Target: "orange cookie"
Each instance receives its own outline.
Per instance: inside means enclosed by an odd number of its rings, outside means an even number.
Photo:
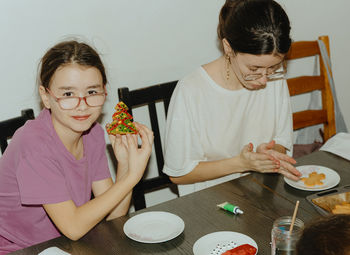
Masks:
[[[317,172],[311,172],[308,177],[305,177],[301,178],[305,185],[309,187],[312,187],[316,185],[323,185],[323,182],[321,180],[325,179],[325,174],[321,173],[322,174],[318,174]]]

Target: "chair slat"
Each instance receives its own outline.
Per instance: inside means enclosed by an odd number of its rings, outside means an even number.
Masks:
[[[296,130],[306,127],[314,125],[322,124],[326,122],[327,122],[327,111],[325,110],[307,110],[303,111],[297,112],[293,114],[293,129]]]
[[[164,163],[162,148],[162,144],[161,141],[159,128],[158,121],[157,113],[156,109],[155,104],[156,103],[152,102],[148,104],[149,114],[150,117],[152,130],[154,134],[154,143],[155,151],[160,153],[156,156],[157,163],[158,173],[160,175],[162,174],[162,170]]]
[[[6,149],[8,145],[7,139],[1,139],[0,142],[1,151],[3,154]]]
[[[176,81],[174,82],[168,82],[170,83],[156,85],[130,91],[129,100],[130,100],[130,104],[133,105],[141,106],[148,103],[148,102],[152,102],[163,101],[165,97],[166,98],[170,98],[174,89],[176,85]]]
[[[149,191],[153,191],[158,189],[159,187],[163,187],[171,183],[170,179],[165,176],[159,176],[161,177],[156,177],[144,180],[144,181],[142,184],[142,188]]]
[[[24,125],[26,121],[30,119],[34,119],[34,113],[32,109],[26,109],[21,111],[21,116],[2,121],[0,123],[0,143],[1,151],[3,154],[8,145],[7,140],[12,137],[17,129]]]
[[[169,104],[170,104],[170,98],[165,98],[164,101],[164,108],[166,117],[167,117]]]
[[[287,60],[291,59],[295,59],[313,56],[318,55],[320,51],[319,52],[319,47],[317,41],[299,41],[297,42],[293,42],[291,48],[286,57]]]
[[[315,90],[320,90],[324,89],[325,86],[324,81],[324,77],[322,76],[302,76],[298,77],[287,79],[287,80],[290,96],[293,96],[302,94],[314,91]]]

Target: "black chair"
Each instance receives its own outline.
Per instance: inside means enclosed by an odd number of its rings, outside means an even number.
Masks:
[[[132,114],[132,109],[145,106],[147,105],[148,107],[152,131],[154,132],[154,145],[157,164],[158,171],[158,175],[159,176],[147,179],[141,179],[139,183],[134,187],[132,196],[135,208],[136,211],[146,207],[145,198],[145,193],[167,187],[178,189],[172,183],[167,175],[162,172],[164,161],[159,127],[156,106],[156,102],[164,102],[165,114],[166,116],[171,96],[178,81],[173,81],[171,82],[164,83],[134,90],[130,90],[126,86],[118,89],[119,100],[124,102],[129,108],[129,113]]]
[[[32,109],[26,109],[21,111],[21,116],[2,121],[0,123],[0,142],[1,150],[2,154],[3,154],[8,145],[8,144],[7,140],[11,138],[17,129],[24,125],[25,122],[30,119],[34,119],[34,113]]]

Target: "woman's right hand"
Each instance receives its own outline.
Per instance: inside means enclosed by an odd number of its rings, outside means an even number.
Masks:
[[[240,154],[241,161],[245,170],[251,170],[263,173],[277,173],[280,167],[280,162],[277,160],[272,156],[268,154],[254,152],[253,150],[253,146],[250,142],[249,144],[244,146]]]
[[[129,176],[135,178],[137,182],[141,179],[152,151],[152,146],[154,138],[153,132],[148,128],[144,125],[136,122],[134,122],[140,136],[142,144],[139,148],[138,144],[137,135],[133,135],[127,134],[126,137],[129,152],[128,159],[129,170],[128,173]]]

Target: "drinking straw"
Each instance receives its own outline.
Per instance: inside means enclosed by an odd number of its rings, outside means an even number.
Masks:
[[[297,212],[299,204],[299,199],[296,203],[294,211],[292,218],[292,221],[290,227],[289,232],[292,233],[293,228],[296,217]]]

